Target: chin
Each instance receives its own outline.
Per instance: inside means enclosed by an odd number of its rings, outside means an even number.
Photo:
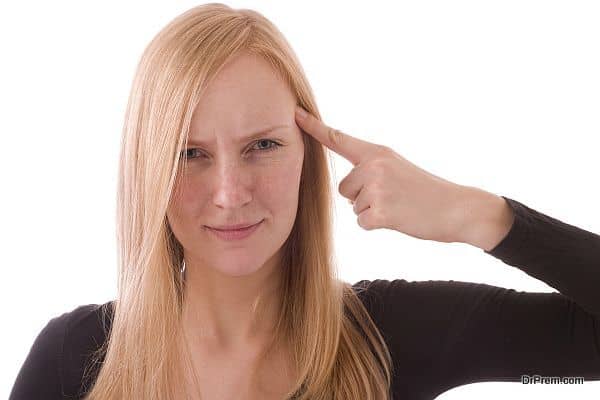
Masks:
[[[226,276],[237,277],[248,276],[257,272],[262,268],[264,263],[256,261],[250,261],[248,257],[242,254],[238,257],[216,257],[214,262],[212,264],[214,269]]]

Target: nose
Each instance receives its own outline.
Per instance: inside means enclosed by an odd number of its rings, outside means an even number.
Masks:
[[[217,207],[224,208],[241,208],[252,200],[252,193],[251,188],[253,179],[247,167],[245,167],[239,162],[231,161],[233,162],[221,162],[217,168],[218,173],[215,176],[213,198],[213,202]]]

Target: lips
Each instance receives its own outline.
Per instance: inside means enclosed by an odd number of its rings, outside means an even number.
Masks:
[[[210,228],[221,231],[239,230],[247,228],[257,224],[261,222],[262,220],[256,223],[244,223],[232,225],[211,226],[206,226]]]

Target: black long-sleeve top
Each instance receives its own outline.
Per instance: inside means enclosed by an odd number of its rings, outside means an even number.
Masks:
[[[470,383],[488,381],[508,381],[521,382],[522,376],[563,377],[582,377],[586,380],[600,380],[600,236],[548,216],[502,195],[513,210],[515,218],[509,232],[495,248],[486,253],[546,283],[560,292],[549,293],[524,292],[481,283],[454,281],[361,280],[352,285],[385,339],[393,359],[393,379],[390,391],[394,399],[411,400],[433,399],[451,388]],[[86,357],[106,339],[100,317],[101,308],[110,306],[112,302],[83,305],[50,320],[36,338],[17,376],[9,400],[36,399],[78,399],[79,389],[89,388],[93,382],[82,378]]]

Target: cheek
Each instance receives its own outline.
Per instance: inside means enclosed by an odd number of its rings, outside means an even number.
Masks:
[[[173,197],[169,206],[169,210],[168,215],[173,218],[179,220],[187,218],[195,213],[195,208],[199,203],[198,194],[199,196],[200,191],[194,190],[194,181],[188,177],[185,179],[179,179],[176,183],[174,189]]]
[[[290,202],[297,200],[300,177],[302,166],[302,159],[295,158],[291,158],[263,170],[257,180],[260,195],[263,201],[271,203],[275,206],[279,203],[279,208],[286,208],[290,207]]]

